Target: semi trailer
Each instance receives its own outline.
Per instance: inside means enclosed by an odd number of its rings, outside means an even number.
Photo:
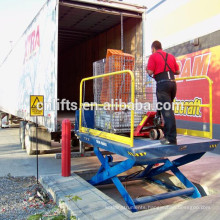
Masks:
[[[62,1],[56,0],[49,0],[44,5],[27,28],[4,60],[0,67],[0,76],[5,82],[1,84],[0,91],[0,95],[1,127],[8,127],[12,121],[12,117],[20,120],[20,137],[22,148],[26,150],[29,155],[36,153],[36,117],[30,117],[30,95],[44,95],[44,117],[38,117],[38,149],[41,151],[51,149],[51,140],[59,141],[61,136],[61,123],[62,119],[67,118],[74,124],[74,112],[77,108],[79,93],[79,86],[81,79],[91,75],[94,61],[102,59],[105,55],[108,48],[121,49],[125,52],[132,54],[136,60],[143,60],[143,52],[144,42],[143,31],[144,19],[146,8],[141,6],[126,3],[117,1],[79,0]],[[91,92],[86,96],[87,100],[93,99],[93,90],[92,85],[88,85]]]

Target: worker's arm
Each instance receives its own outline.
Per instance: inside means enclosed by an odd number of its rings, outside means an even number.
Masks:
[[[153,76],[155,68],[155,61],[152,56],[152,54],[149,58],[147,67],[146,68],[147,73],[151,76]]]
[[[151,77],[153,75],[153,71],[152,70],[148,70],[147,68],[147,72]]]
[[[180,73],[180,71],[178,69],[175,73],[175,75],[179,75]]]

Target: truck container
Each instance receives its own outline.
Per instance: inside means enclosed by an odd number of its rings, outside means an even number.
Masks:
[[[30,117],[30,95],[44,95],[44,117],[38,117],[38,150],[44,150],[51,149],[51,140],[59,141],[61,134],[61,120],[68,117],[73,123],[74,119],[74,112],[79,100],[79,86],[82,78],[92,75],[93,69],[93,62],[101,59],[105,57],[107,49],[122,49],[124,52],[132,54],[136,60],[143,61],[144,36],[143,29],[146,7],[135,5],[117,1],[85,0],[49,0],[44,5],[22,35],[4,60],[0,67],[0,77],[5,82],[1,84],[0,93],[1,126],[4,127],[9,125],[12,121],[10,115],[20,120],[20,137],[22,148],[26,150],[28,154],[32,154],[36,152],[36,140],[35,136],[36,130],[36,117]],[[91,92],[85,97],[88,101],[93,100],[93,85],[88,85]]]

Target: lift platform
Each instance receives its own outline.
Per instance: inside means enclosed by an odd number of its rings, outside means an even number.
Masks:
[[[178,145],[161,145],[159,141],[152,140],[144,138],[134,138],[134,147],[116,142],[84,133],[78,133],[81,142],[85,142],[94,146],[94,152],[100,161],[101,165],[97,173],[89,182],[93,185],[114,183],[127,204],[133,212],[137,211],[136,205],[138,205],[160,200],[180,196],[189,196],[193,198],[199,198],[201,195],[193,183],[185,177],[178,168],[179,167],[199,159],[207,152],[215,149],[220,141],[218,140],[213,140],[189,136],[178,135]],[[143,197],[135,199],[132,199],[122,183],[123,181],[143,179],[147,179],[158,183],[164,185],[161,181],[154,180],[153,177],[166,171],[170,171],[182,182],[186,189],[178,189],[175,187],[166,185],[167,188],[175,189],[175,191],[152,196]],[[137,175],[132,176],[122,176],[118,177],[118,175],[130,169],[135,166],[141,166],[147,165],[146,168]],[[104,149],[108,151],[122,156],[128,158],[119,162],[114,162],[112,155],[103,156],[100,149]],[[172,161],[166,157],[177,156],[182,154],[179,158]],[[163,165],[155,167],[153,166],[158,163]]]
[[[128,134],[120,135],[107,132],[103,130],[96,129],[93,123],[94,121],[94,111],[88,111],[82,110],[82,107],[89,106],[91,107],[94,104],[86,105],[82,97],[83,97],[83,85],[85,81],[99,78],[110,77],[120,74],[130,74],[131,84],[131,102],[134,103],[135,94],[134,77],[133,72],[126,70],[86,78],[81,81],[80,92],[80,110],[76,114],[76,122],[75,131],[80,141],[90,144],[94,147],[94,152],[100,161],[101,165],[97,173],[89,180],[89,184],[96,185],[114,183],[123,198],[132,212],[137,212],[137,205],[138,205],[179,196],[189,196],[193,198],[198,198],[202,196],[196,187],[178,168],[179,167],[199,159],[207,152],[215,149],[220,141],[212,139],[212,122],[210,119],[210,127],[209,138],[204,138],[186,135],[178,135],[177,140],[178,145],[161,145],[160,140],[152,140],[148,138],[138,137],[134,137],[134,110],[131,110],[130,125],[130,133]],[[140,179],[150,180],[165,186],[173,191],[165,193],[151,196],[147,196],[133,199],[122,184],[122,181],[137,180]],[[170,171],[181,181],[185,188],[179,188],[175,186],[170,186],[159,180],[154,178],[156,176],[165,172]],[[119,175],[129,170],[135,166],[141,166],[145,168],[139,172],[132,175],[123,176]],[[124,160],[115,162],[113,160],[112,153],[123,156]],[[210,103],[199,106],[204,107],[212,108],[212,103],[210,97]],[[108,151],[110,155],[103,155],[101,149]],[[168,158],[172,156],[176,156],[174,160]],[[103,103],[99,103],[99,107],[103,107]],[[155,166],[155,164],[159,164],[159,166]],[[184,80],[185,78],[180,79]]]

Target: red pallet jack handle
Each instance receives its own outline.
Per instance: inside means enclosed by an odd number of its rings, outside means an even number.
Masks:
[[[136,128],[134,131],[134,136],[139,137],[149,137],[150,133],[150,129],[145,129],[144,131],[144,127],[153,127],[154,125],[153,119],[155,118],[157,112],[147,112],[147,113],[144,117],[140,123]]]

